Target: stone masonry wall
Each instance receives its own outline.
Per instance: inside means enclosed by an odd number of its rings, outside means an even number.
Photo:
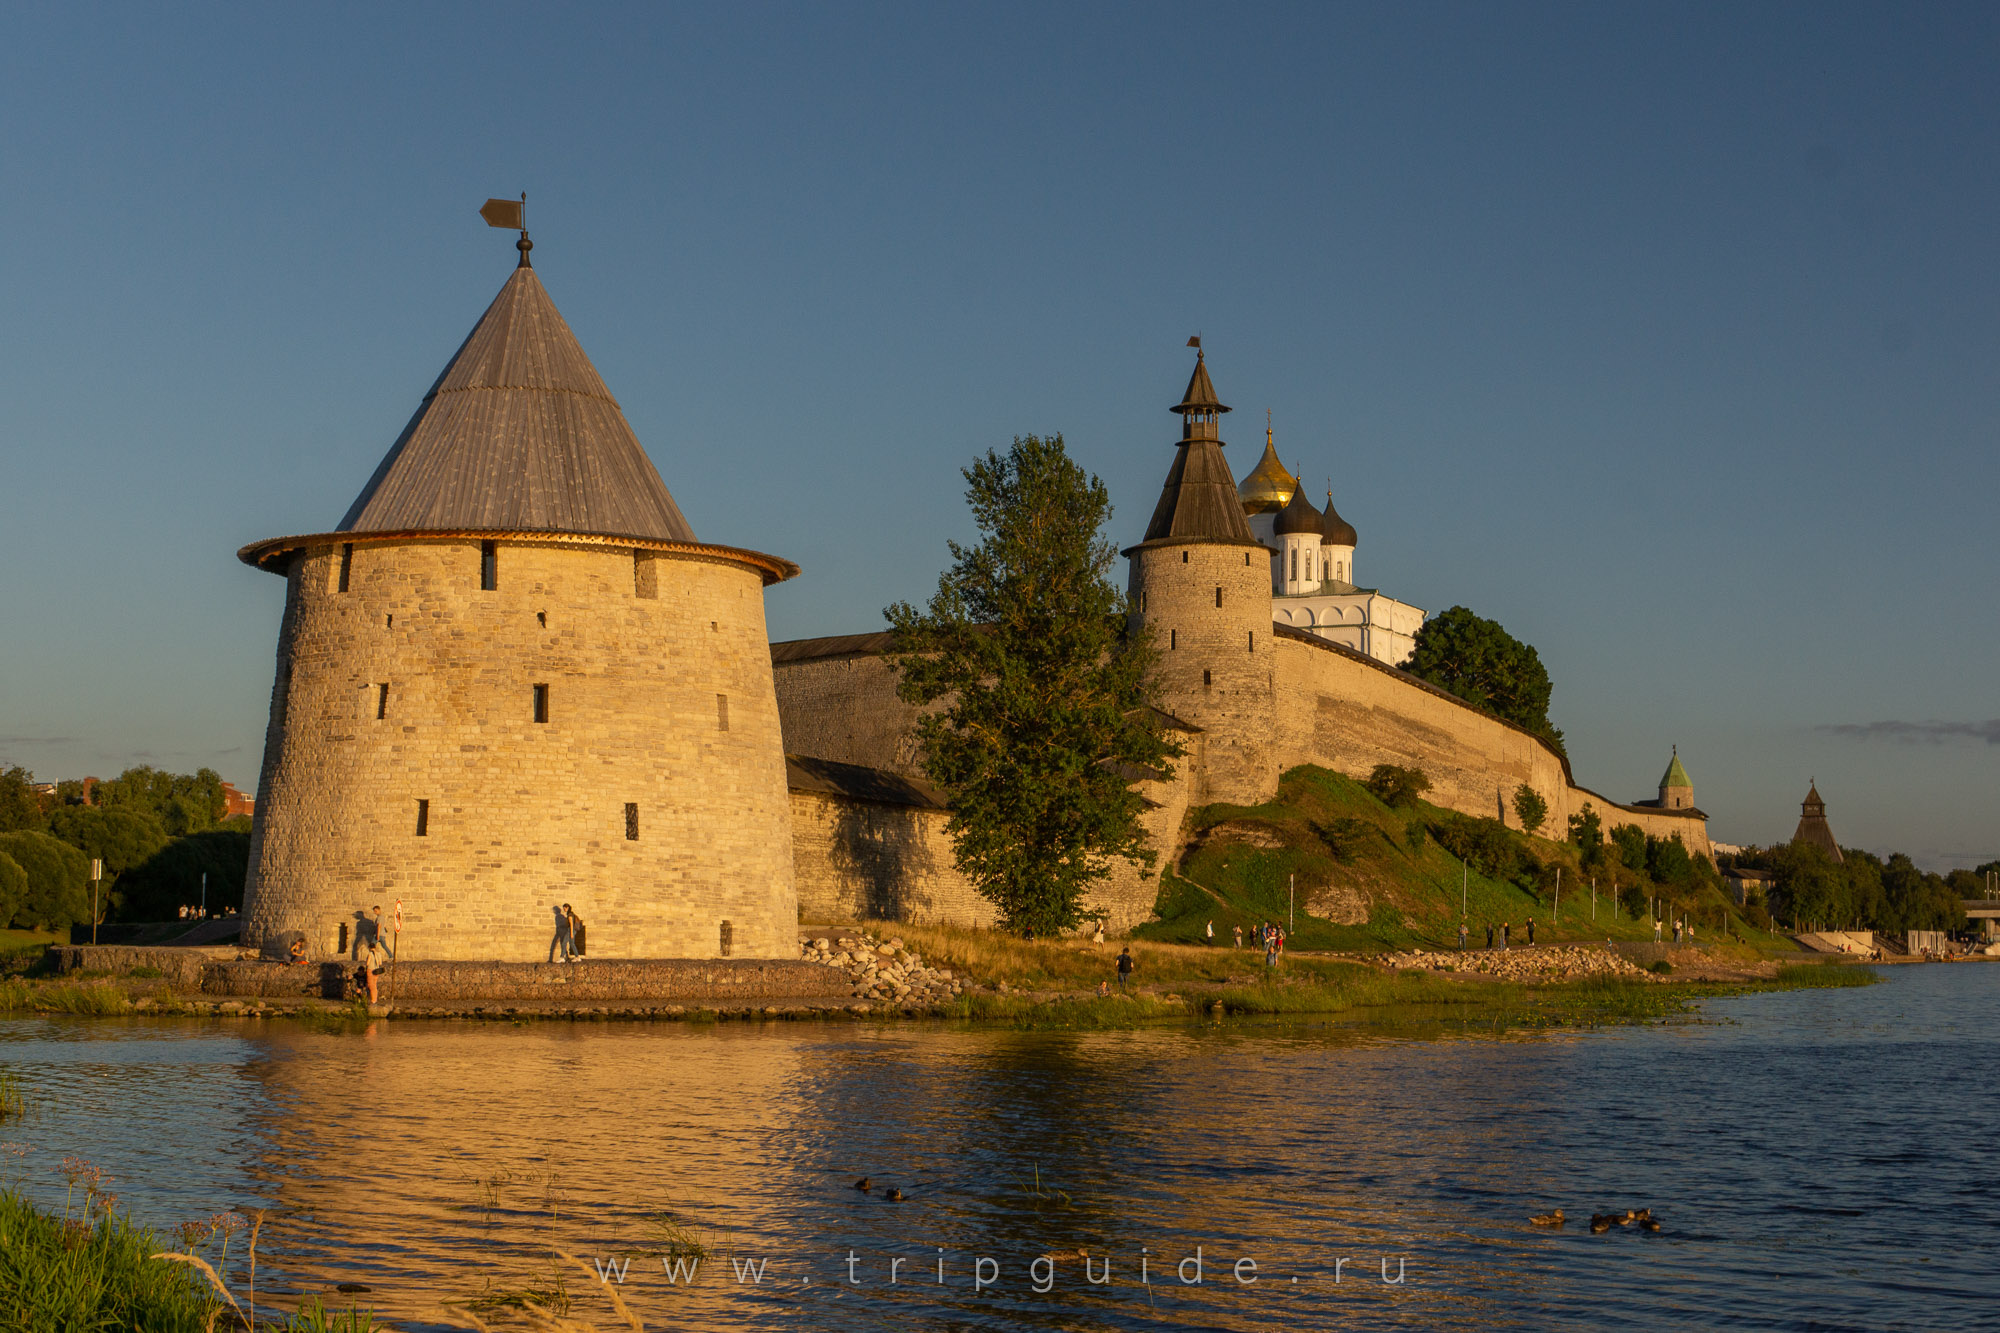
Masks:
[[[984,927],[995,923],[994,908],[956,868],[951,843],[944,831],[950,815],[946,811],[857,800],[823,793],[794,791],[791,795],[794,861],[801,922],[844,922],[874,919]]]
[[[1571,783],[1557,754],[1538,739],[1382,666],[1334,648],[1286,638],[1278,641],[1276,733],[1282,767],[1312,762],[1354,777],[1364,777],[1381,762],[1422,769],[1433,785],[1427,799],[1443,807],[1520,826],[1512,808],[1512,793],[1525,781],[1549,804],[1548,820],[1541,832],[1561,835],[1571,814],[1595,806],[1607,832],[1618,824],[1636,824],[1652,836],[1679,835],[1690,852],[1712,855],[1704,819],[1677,812],[1633,810]]]
[[[716,958],[727,921],[733,957],[793,958],[796,947],[790,811],[759,574],[722,558],[659,555],[640,563],[629,549],[501,541],[495,591],[482,591],[479,541],[440,539],[352,547],[347,591],[339,591],[340,548],[317,548],[292,559],[246,893],[244,943],[254,946],[267,934],[301,929],[315,961],[337,952],[340,926],[373,906],[404,900],[401,960],[543,960],[553,932],[552,904],[569,901],[586,922],[592,958]],[[548,686],[548,721],[534,721],[534,686]],[[626,803],[637,805],[637,839],[627,839]],[[424,836],[418,836],[419,800],[428,802]]]
[[[779,663],[775,668],[775,686],[786,752],[865,766],[912,778],[923,778],[915,733],[916,720],[922,711],[896,695],[897,674],[881,655],[827,657]]]

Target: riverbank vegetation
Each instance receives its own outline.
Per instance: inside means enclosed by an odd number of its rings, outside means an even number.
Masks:
[[[1771,915],[1806,929],[1867,929],[1901,936],[1912,930],[1960,931],[1968,924],[1962,900],[1985,897],[1987,873],[2000,871],[2000,860],[1942,875],[1920,870],[1908,855],[1894,852],[1885,859],[1860,848],[1843,848],[1839,862],[1817,845],[1801,843],[1747,848],[1723,858],[1724,867],[1763,870],[1775,878],[1763,907]]]
[[[0,1329],[33,1333],[49,1330],[140,1329],[152,1333],[210,1333],[216,1326],[257,1329],[260,1333],[368,1333],[376,1327],[368,1314],[357,1310],[330,1311],[313,1299],[296,1312],[258,1314],[253,1299],[248,1310],[229,1292],[215,1269],[226,1262],[218,1248],[244,1227],[235,1213],[183,1227],[173,1242],[164,1241],[116,1211],[116,1196],[104,1193],[102,1173],[72,1158],[62,1165],[71,1186],[61,1215],[44,1210],[13,1189],[0,1189]]]

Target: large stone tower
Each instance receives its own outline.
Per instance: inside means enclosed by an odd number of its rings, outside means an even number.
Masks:
[[[244,942],[252,945],[299,930],[316,958],[334,954],[358,912],[403,900],[403,958],[525,960],[547,957],[555,904],[568,903],[586,920],[591,957],[793,957],[797,942],[788,799],[762,591],[798,570],[768,555],[699,542],[604,384],[530,267],[524,233],[520,264],[450,362],[335,531],[246,546],[239,558],[288,580],[245,900]]]
[[[1130,561],[1130,589],[1137,619],[1152,630],[1160,657],[1154,681],[1161,707],[1207,730],[1204,799],[1248,803],[1266,800],[1276,788],[1270,549],[1252,534],[1219,438],[1218,416],[1231,410],[1219,402],[1200,352],[1183,400],[1171,409],[1184,420],[1176,455],[1143,542],[1123,552]]]

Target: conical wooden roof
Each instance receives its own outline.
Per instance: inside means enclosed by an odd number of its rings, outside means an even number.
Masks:
[[[1815,782],[1809,785],[1809,792],[1802,804],[1802,816],[1792,839],[1792,843],[1814,845],[1827,852],[1836,863],[1841,863],[1844,859],[1825,815],[1825,803],[1818,793]]]
[[[1220,403],[1205,364],[1205,356],[1199,349],[1197,363],[1181,402],[1170,409],[1173,413],[1186,414],[1199,411],[1223,413],[1230,412],[1230,408]]]
[[[1210,439],[1182,440],[1143,540],[1202,538],[1219,539],[1261,545],[1252,534],[1237,495],[1236,486],[1217,440]]]
[[[597,534],[694,543],[694,533],[605,385],[524,257],[445,369],[340,524],[339,531],[504,530]]]

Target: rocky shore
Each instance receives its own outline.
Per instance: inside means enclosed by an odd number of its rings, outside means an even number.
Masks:
[[[1509,949],[1394,953],[1382,957],[1381,962],[1396,968],[1416,968],[1445,973],[1474,973],[1503,980],[1548,982],[1606,976],[1637,980],[1656,978],[1614,951],[1601,946],[1545,945]]]
[[[835,937],[801,938],[801,960],[834,966],[848,973],[855,999],[925,1006],[948,1000],[964,992],[968,983],[950,970],[926,967],[920,954],[905,947],[903,939],[895,936],[884,941],[869,931]]]

